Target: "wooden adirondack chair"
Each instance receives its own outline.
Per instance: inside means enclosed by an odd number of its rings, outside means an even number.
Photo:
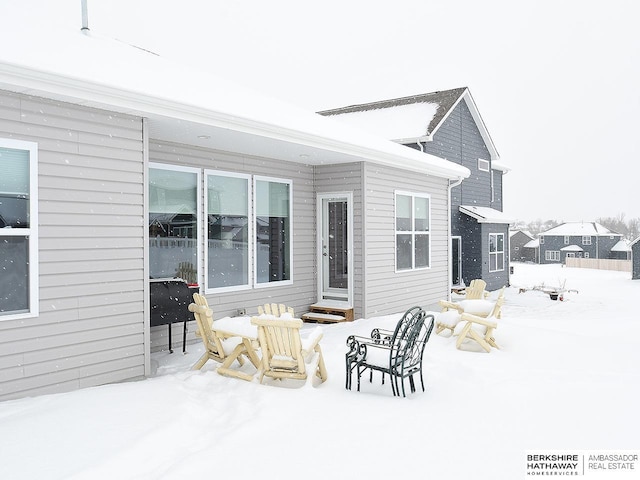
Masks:
[[[265,375],[272,378],[306,380],[308,384],[312,379],[314,374],[324,382],[327,378],[327,373],[319,342],[322,337],[322,329],[318,327],[305,339],[300,338],[300,329],[303,323],[301,319],[264,318],[254,317],[250,321],[258,327],[258,337],[262,356],[261,365],[259,369],[259,379],[261,383]]]
[[[486,317],[482,317],[468,313],[462,313],[460,323],[454,328],[454,335],[457,335],[456,346],[459,350],[466,342],[476,343],[480,345],[488,354],[492,348],[499,348],[494,337],[494,331],[497,327],[497,320],[501,317],[500,313],[504,301],[503,288],[499,296],[491,313]]]
[[[202,368],[209,359],[222,363],[218,370],[219,373],[238,377],[250,381],[253,377],[242,372],[236,372],[228,368],[236,359],[241,366],[244,364],[244,356],[248,357],[257,368],[259,361],[253,349],[246,346],[244,342],[250,341],[240,336],[228,336],[216,331],[213,326],[212,310],[209,307],[206,299],[202,294],[194,293],[193,295],[194,303],[189,304],[189,311],[193,312],[198,326],[198,333],[201,338],[205,347],[205,351],[201,358],[193,365],[192,369],[197,370]]]
[[[282,304],[277,304],[274,303],[270,304],[266,304],[263,306],[257,306],[259,315],[273,315],[279,317],[286,313],[290,315],[293,319],[294,313],[294,309],[286,306]]]
[[[483,291],[486,284],[483,280],[478,279],[470,282],[477,289],[473,294],[474,299],[466,297],[462,300],[457,302],[453,302],[445,300],[440,300],[441,313],[437,316],[436,327],[436,334],[440,334],[446,330],[453,334],[455,327],[461,319],[462,313],[469,313],[481,317],[487,317],[492,313],[496,303],[488,298],[489,292]],[[504,288],[499,292],[499,297],[503,295]],[[496,318],[500,318],[501,313],[498,310]],[[478,290],[481,286],[482,290]]]
[[[481,279],[475,279],[470,282],[470,286],[465,289],[465,300],[478,299],[483,299],[487,297],[489,293],[485,290],[486,286],[486,282]]]

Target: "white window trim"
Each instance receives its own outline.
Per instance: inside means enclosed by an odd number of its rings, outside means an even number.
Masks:
[[[561,258],[560,251],[558,250],[546,250],[545,253],[545,261],[555,261],[559,262]]]
[[[569,245],[570,241],[570,237],[566,235],[564,237],[564,245]]]
[[[478,170],[480,171],[489,172],[490,170],[490,163],[489,161],[484,159],[478,158]]]
[[[432,261],[432,233],[431,224],[432,216],[431,214],[432,208],[431,194],[420,193],[397,190],[394,193],[394,214],[393,218],[394,226],[394,270],[396,274],[400,274],[405,273],[431,269]],[[415,242],[412,242],[412,267],[409,269],[398,270],[397,265],[397,234],[411,234],[414,239],[416,233],[425,234],[429,235],[428,247],[429,251],[428,266],[424,267],[415,267]],[[398,231],[396,222],[397,220],[397,196],[399,195],[408,196],[412,198],[411,206],[412,220],[412,231]],[[414,219],[414,197],[425,198],[429,199],[429,217],[428,230],[425,232],[416,232],[413,228],[415,228]]]
[[[257,244],[254,233],[251,239],[253,246],[252,250],[253,254],[253,288],[268,288],[289,285],[293,285],[294,274],[293,251],[294,214],[293,193],[293,181],[290,179],[253,175],[253,181],[252,200],[253,208],[251,217],[254,227],[257,220],[257,210],[255,207],[255,193],[257,190],[257,181],[263,181],[277,183],[289,184],[289,213],[290,217],[289,236],[289,254],[290,276],[289,280],[272,282],[258,283],[257,278],[257,262]]]
[[[588,235],[584,236],[582,236],[582,244],[585,245],[592,245],[592,237]]]
[[[506,266],[505,241],[505,234],[496,232],[497,233],[489,233],[489,244],[488,242],[489,250],[489,272],[493,272],[504,271]],[[490,249],[491,242],[490,240],[492,236],[498,237],[502,235],[503,243],[502,251],[491,252]],[[502,268],[491,269],[491,256],[494,255],[496,256],[501,253],[503,258],[502,261]],[[497,245],[497,239],[496,241],[496,247]],[[497,266],[497,261],[496,264]]]
[[[29,241],[28,245],[29,249],[29,311],[20,313],[12,314],[0,315],[0,321],[13,320],[37,317],[39,314],[39,292],[38,227],[39,223],[38,216],[38,144],[34,142],[0,138],[0,147],[28,151],[29,153],[29,171],[30,175],[29,182],[29,228],[21,229],[0,229],[0,238],[4,236],[15,236],[28,237]]]
[[[197,240],[197,246],[196,250],[197,258],[197,277],[199,286],[203,284],[203,274],[201,265],[204,245],[203,240],[202,221],[203,217],[202,204],[202,169],[198,168],[171,164],[149,162],[149,169],[160,169],[172,171],[194,173],[197,175],[196,186],[197,184],[196,199],[196,218]],[[148,218],[146,228],[149,229]],[[147,189],[150,187],[147,184]]]
[[[204,241],[203,245],[204,251],[204,290],[205,294],[230,292],[248,290],[252,288],[253,281],[252,274],[252,257],[254,250],[255,239],[253,238],[254,222],[255,222],[252,211],[253,196],[252,191],[252,175],[246,174],[216,170],[204,169],[204,198],[203,217]],[[209,276],[208,235],[208,184],[207,179],[209,175],[222,177],[241,178],[246,179],[247,183],[248,193],[247,198],[248,234],[247,284],[224,287],[209,287],[208,280]]]

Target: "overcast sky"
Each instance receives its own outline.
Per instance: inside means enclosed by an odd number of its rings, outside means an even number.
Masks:
[[[90,31],[130,42],[161,55],[197,65],[245,85],[315,111],[330,108],[465,86],[469,87],[504,164],[512,169],[505,178],[505,213],[518,220],[551,219],[577,221],[624,214],[627,219],[640,217],[640,92],[640,1],[540,0],[531,3],[505,0],[401,0],[387,1],[365,0],[245,0],[88,0]],[[57,17],[63,13],[72,22],[80,23],[80,0],[56,0]]]

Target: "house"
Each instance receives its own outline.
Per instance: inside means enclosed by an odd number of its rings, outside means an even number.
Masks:
[[[516,262],[523,262],[538,263],[538,242],[530,232],[523,230],[511,230],[509,236],[510,260]]]
[[[632,270],[632,279],[640,279],[640,237],[639,237],[633,241],[630,246],[631,250]]]
[[[503,215],[503,178],[508,170],[500,161],[498,153],[468,88],[457,88],[448,90],[351,106],[318,112],[323,115],[338,118],[347,125],[357,126],[406,146],[446,159],[469,169],[471,174],[467,179],[450,181],[451,197],[450,211],[451,223],[450,254],[452,263],[451,286],[467,285],[472,279],[481,278],[487,281],[487,289],[497,289],[509,283],[509,241],[508,226],[511,221]]]
[[[616,253],[612,251],[622,239],[622,235],[614,232],[595,222],[567,222],[539,234],[540,254],[540,263],[546,264],[553,263],[565,263],[565,258],[570,257],[604,259],[613,259],[618,258]]]
[[[0,232],[0,400],[64,391],[151,375],[150,352],[166,348],[166,326],[150,327],[150,281],[188,274],[208,300],[216,318],[236,315],[241,308],[252,314],[258,305],[274,301],[291,305],[300,315],[318,300],[331,299],[353,307],[356,318],[400,312],[415,304],[430,306],[448,294],[449,185],[470,176],[465,167],[338,124],[334,120],[267,98],[200,71],[172,63],[151,53],[88,31],[59,29],[53,24],[42,24],[38,35],[8,21],[0,36],[5,47],[0,52],[0,210],[3,227]],[[46,34],[47,49],[40,48]]]

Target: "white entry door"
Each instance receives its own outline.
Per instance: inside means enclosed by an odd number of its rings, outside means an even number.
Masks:
[[[353,227],[352,202],[352,193],[318,194],[318,242],[319,300],[333,300],[347,302],[351,304],[352,300],[353,281],[352,236]]]

